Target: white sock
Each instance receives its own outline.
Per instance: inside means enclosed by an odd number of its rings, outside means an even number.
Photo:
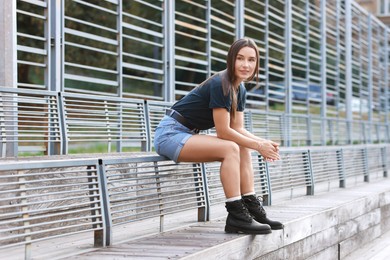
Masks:
[[[227,197],[226,202],[232,202],[237,200],[241,200],[241,196],[238,196],[234,197],[228,198]]]
[[[248,192],[250,193],[246,193],[241,196],[247,196],[254,195],[257,193],[253,192]]]

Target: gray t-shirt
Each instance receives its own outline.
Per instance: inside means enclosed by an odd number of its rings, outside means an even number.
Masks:
[[[232,100],[231,99],[230,94],[224,95],[220,76],[216,75],[208,80],[203,86],[194,88],[191,92],[175,103],[172,108],[181,114],[189,122],[198,129],[203,130],[209,129],[215,126],[212,111],[213,108],[226,108],[230,112]],[[246,99],[246,90],[242,83],[240,85],[237,97],[238,104],[237,105],[237,111],[244,111]]]

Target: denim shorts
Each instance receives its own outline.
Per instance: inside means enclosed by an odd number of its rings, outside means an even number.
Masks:
[[[180,153],[185,143],[192,135],[196,134],[195,132],[184,126],[173,118],[165,115],[157,127],[155,131],[154,145],[156,152],[160,155],[167,157],[173,161],[177,162]]]

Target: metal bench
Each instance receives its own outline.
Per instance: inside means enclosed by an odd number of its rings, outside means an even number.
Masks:
[[[2,163],[0,169],[0,249],[11,247],[22,247],[26,259],[30,259],[32,255],[31,245],[45,240],[89,232],[93,232],[95,246],[104,246],[105,229],[105,218],[103,210],[103,194],[101,188],[101,177],[98,172],[99,168],[98,160],[94,159],[89,160],[67,159],[68,160]]]
[[[29,259],[32,254],[32,244],[47,240],[83,233],[93,237],[95,246],[113,245],[114,241],[118,241],[120,230],[132,230],[125,233],[126,240],[144,236],[146,231],[155,233],[164,232],[169,219],[169,229],[179,224],[186,225],[193,222],[210,220],[211,211],[224,204],[224,193],[220,183],[219,169],[220,163],[176,163],[163,157],[152,154],[136,153],[132,154],[111,155],[104,158],[82,159],[63,158],[49,161],[21,161],[0,164],[0,250],[24,246],[25,258]],[[382,145],[361,146],[286,148],[281,149],[282,160],[274,163],[267,163],[256,153],[252,153],[252,161],[255,174],[255,187],[258,195],[263,195],[265,205],[271,205],[300,196],[312,195],[321,192],[320,186],[327,186],[326,192],[368,181],[372,178],[386,178],[390,157],[388,146]],[[177,219],[185,213],[187,217],[183,219]],[[329,188],[329,182],[336,185]],[[375,161],[370,158],[379,157]],[[227,211],[222,211],[225,216]]]

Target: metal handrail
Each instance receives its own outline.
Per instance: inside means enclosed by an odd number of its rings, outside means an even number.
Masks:
[[[18,89],[0,87],[0,131],[1,135],[0,150],[2,157],[16,157],[22,152],[36,155],[38,143],[46,155],[68,154],[70,145],[88,145],[98,143],[104,143],[107,147],[107,152],[122,152],[127,147],[137,147],[142,151],[152,151],[155,129],[159,121],[163,118],[165,109],[171,107],[172,102],[152,101],[145,101],[141,99],[112,97],[113,96],[93,96],[82,94],[47,91]],[[257,109],[249,109],[244,111],[245,119],[245,127],[253,133],[258,136],[278,142],[285,147],[292,146],[296,147],[380,143],[388,143],[390,134],[388,125],[384,123],[373,123],[357,120],[349,121],[345,119],[331,118],[323,118],[319,116],[268,112]],[[35,114],[39,110],[41,114]]]

